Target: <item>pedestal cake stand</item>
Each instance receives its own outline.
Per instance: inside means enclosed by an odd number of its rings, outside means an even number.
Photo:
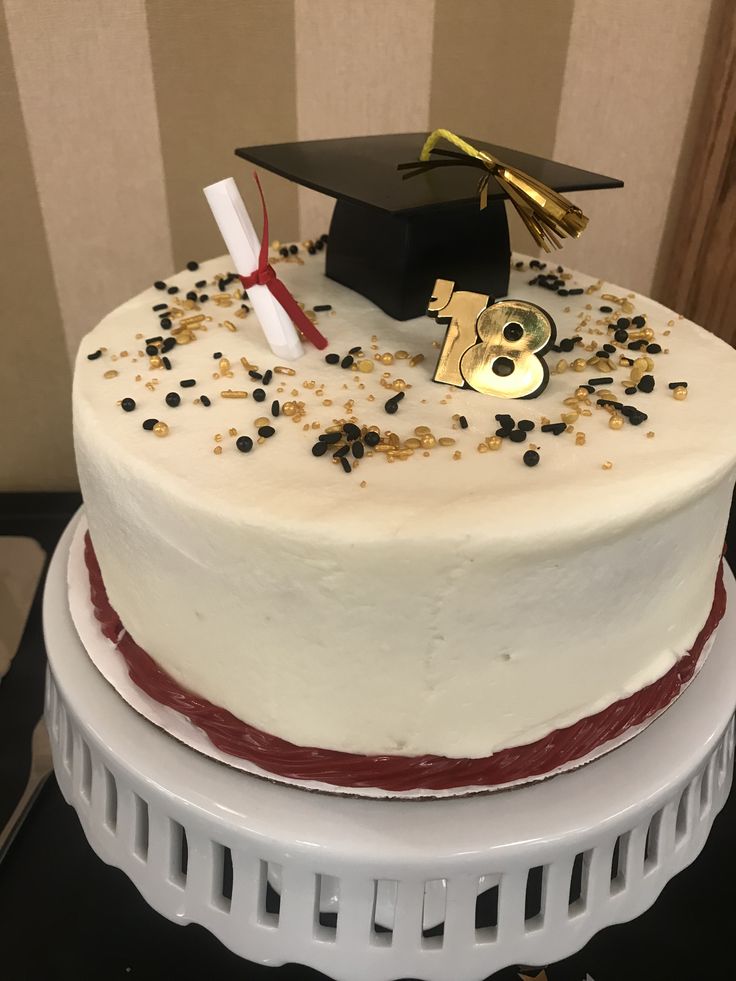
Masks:
[[[422,802],[356,799],[311,793],[248,776],[186,748],[136,714],[101,677],[82,648],[68,613],[65,571],[74,522],[63,535],[50,566],[44,601],[44,622],[49,661],[45,710],[58,782],[67,801],[75,807],[90,844],[105,862],[123,869],[152,907],[176,923],[201,923],[234,952],[261,964],[301,963],[342,981],[388,981],[408,977],[433,981],[477,981],[510,964],[547,964],[575,952],[603,927],[638,916],[654,902],[668,880],[696,858],[731,788],[736,692],[736,606],[726,615],[705,666],[679,700],[644,732],[610,754],[582,768],[530,786],[488,795]],[[736,582],[727,570],[729,598],[736,602]]]

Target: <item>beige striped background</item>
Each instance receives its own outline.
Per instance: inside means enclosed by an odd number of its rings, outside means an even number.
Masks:
[[[191,258],[203,258],[223,248],[200,189],[220,177],[246,173],[231,153],[235,145],[445,127],[624,178],[625,190],[584,197],[592,227],[564,251],[564,262],[646,292],[651,289],[681,156],[687,118],[699,71],[712,0],[206,0],[0,0],[0,127],[3,169],[0,190],[5,315],[0,373],[0,490],[68,489],[75,486],[69,409],[70,361],[82,336],[109,309]],[[332,202],[267,174],[264,181],[275,237],[312,236],[327,229]],[[241,181],[247,203],[255,205],[248,181]],[[530,247],[514,225],[515,245]]]

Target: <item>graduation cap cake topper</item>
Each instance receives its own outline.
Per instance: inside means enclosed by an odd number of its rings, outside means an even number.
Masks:
[[[511,251],[504,199],[511,193],[495,179],[487,182],[487,207],[479,209],[477,176],[473,165],[434,167],[403,181],[396,166],[416,159],[429,134],[425,132],[276,144],[236,149],[239,156],[292,181],[336,198],[329,236],[325,272],[330,278],[359,292],[398,321],[423,316],[436,279],[440,278],[457,283],[459,288],[495,297],[507,294]],[[464,136],[460,138],[479,152],[505,164],[506,171],[520,171],[554,192],[621,187],[621,181]]]

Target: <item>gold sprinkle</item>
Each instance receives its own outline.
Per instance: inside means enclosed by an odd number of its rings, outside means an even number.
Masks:
[[[221,442],[223,439],[223,435],[220,433],[216,433],[213,438],[215,442]]]
[[[415,437],[408,437],[404,442],[404,446],[408,448],[415,449],[421,448],[421,442],[419,438]]]
[[[650,439],[655,437],[655,432],[653,431],[649,431],[646,433],[646,437]]]
[[[624,424],[624,419],[621,415],[613,414],[609,420],[609,426],[611,429],[618,430],[622,428]]]
[[[118,376],[118,371],[114,369],[109,370],[105,371],[103,377],[106,379],[110,379],[114,378]]]
[[[236,332],[238,327],[231,322],[226,320],[225,322],[224,320],[224,326],[231,332]]]
[[[586,438],[585,433],[581,432],[577,432],[575,438],[575,444],[581,446],[585,444]]]
[[[153,431],[155,435],[159,437],[163,437],[168,436],[169,432],[169,427],[167,423],[160,421],[153,426]]]
[[[228,431],[229,435],[232,437],[237,436],[238,432],[237,428],[231,427],[230,427]]]
[[[362,359],[357,362],[357,370],[363,373],[368,373],[372,372],[374,368],[374,363],[366,359]]]
[[[425,356],[422,354],[417,354],[409,359],[410,366],[415,366],[419,364],[425,360]]]
[[[243,399],[248,398],[248,392],[246,391],[228,389],[220,392],[221,398],[236,399]]]
[[[389,352],[385,352],[380,356],[380,360],[385,364],[392,364],[394,361],[394,356]]]
[[[604,470],[608,470],[612,469],[613,465],[614,464],[610,461],[605,461],[602,465],[602,469]]]
[[[222,446],[218,445],[213,450],[214,454],[217,455],[221,455],[223,451],[223,450]]]
[[[330,406],[333,404],[333,400],[329,399],[324,399],[321,403],[325,406]]]
[[[565,372],[568,368],[568,363],[565,359],[558,361],[555,367],[555,372],[560,374]]]
[[[463,457],[461,451],[457,450],[453,452],[452,459],[455,460],[459,460]]]
[[[419,426],[414,428],[414,432],[416,436],[420,436],[431,433],[431,429],[426,426]]]
[[[673,391],[673,396],[675,400],[681,401],[686,399],[688,394],[688,389],[683,386],[677,386]]]
[[[231,366],[229,359],[224,357],[219,360],[219,368],[221,372],[226,372],[230,370]]]
[[[399,360],[407,359],[409,356],[408,352],[404,350],[399,350],[394,353],[394,357]]]
[[[144,338],[144,334],[142,333],[138,333],[136,334],[135,335],[135,339],[142,339]]]
[[[175,330],[179,333],[182,328],[187,328],[193,325],[203,323],[206,318],[204,314],[183,318],[179,322],[179,324]]]
[[[438,441],[440,446],[450,446],[455,444],[455,439],[450,437],[440,437]]]
[[[361,481],[359,486],[362,488],[364,488],[367,486],[367,482],[364,480],[362,481]]]
[[[477,452],[480,453],[487,453],[489,450],[488,444],[487,446],[486,443],[480,443],[477,447]]]
[[[288,375],[292,376],[296,374],[295,369],[289,367],[283,366],[276,366],[272,369],[274,373]],[[246,359],[241,359],[242,362]]]
[[[267,417],[259,417],[254,420],[254,426],[258,427],[270,425],[270,419]],[[234,435],[234,432],[231,432],[231,435]]]
[[[572,425],[576,421],[580,414],[576,411],[571,412],[563,413],[561,415],[561,420],[567,424],[565,425]]]
[[[498,436],[494,435],[489,437],[486,442],[488,447],[490,451],[496,451],[500,449],[502,445],[502,438]]]
[[[589,394],[586,388],[582,387],[578,387],[575,392],[575,397],[579,400],[583,400],[587,399]]]
[[[571,366],[574,371],[581,372],[586,370],[587,365],[585,360],[578,358],[573,361]]]
[[[250,363],[246,357],[241,357],[240,360],[242,365],[246,371],[258,371],[258,366]],[[290,373],[295,374],[295,370],[291,370]]]

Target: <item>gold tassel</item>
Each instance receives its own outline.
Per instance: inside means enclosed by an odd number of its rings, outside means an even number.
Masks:
[[[486,151],[480,151],[452,132],[444,129],[436,129],[427,138],[420,154],[420,161],[430,161],[430,155],[441,138],[451,143],[463,153],[481,162],[488,172],[482,176],[479,186],[480,204],[481,210],[487,206],[488,194],[488,181],[492,176],[507,194],[528,230],[539,246],[547,252],[561,248],[561,239],[570,236],[577,239],[589,222],[581,210],[563,196],[521,170],[506,165]]]

